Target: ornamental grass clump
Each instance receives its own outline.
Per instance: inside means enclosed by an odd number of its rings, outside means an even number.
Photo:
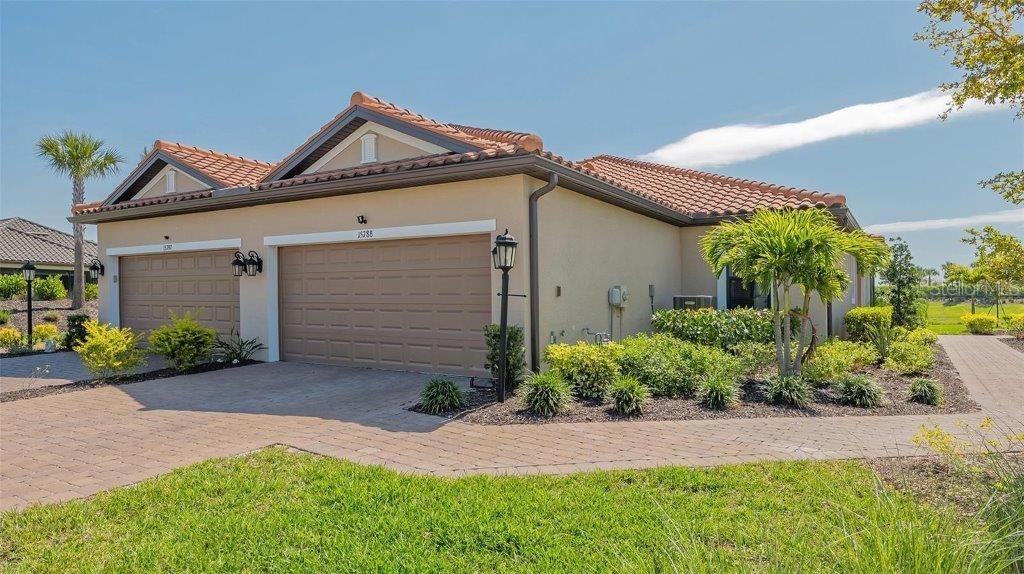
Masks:
[[[800,408],[804,408],[811,402],[812,392],[810,385],[800,377],[795,375],[777,375],[768,379],[766,390],[769,398],[773,403]]]
[[[626,415],[641,414],[644,406],[650,397],[650,392],[647,387],[635,378],[627,376],[622,376],[612,386],[609,392],[615,411],[621,414]]]
[[[571,345],[567,344],[552,344],[545,347],[545,359],[553,371],[557,371],[570,387],[574,395],[581,399],[603,401],[608,390],[620,374],[617,356],[621,349],[617,344],[600,345],[582,342]]]
[[[915,378],[911,383],[908,389],[908,400],[919,403],[935,406],[941,405],[944,399],[944,394],[942,385],[937,380],[926,378]]]
[[[466,406],[467,398],[465,392],[451,379],[440,377],[436,377],[429,380],[425,385],[420,394],[420,409],[424,412],[435,415],[446,411],[450,411]]]
[[[209,362],[211,358],[217,333],[215,329],[202,326],[189,312],[179,317],[172,314],[170,323],[153,330],[150,334],[148,340],[152,351],[166,358],[171,365],[178,370],[186,370],[199,364]]]
[[[699,403],[705,407],[718,410],[724,410],[734,405],[738,400],[738,389],[735,379],[723,374],[716,374],[702,381],[698,387],[696,397]]]
[[[547,417],[553,416],[564,411],[571,402],[571,392],[569,386],[558,371],[550,370],[542,373],[537,373],[529,376],[522,386],[522,401],[526,409],[535,414]]]
[[[891,371],[903,375],[923,373],[932,367],[934,363],[934,351],[932,347],[908,341],[898,341],[892,344],[885,362],[885,367]]]
[[[884,391],[875,381],[864,375],[848,375],[839,380],[835,389],[838,398],[842,403],[858,407],[868,408],[878,406],[884,397]]]

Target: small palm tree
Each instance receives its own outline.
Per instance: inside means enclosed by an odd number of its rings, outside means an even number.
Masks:
[[[851,281],[843,266],[846,254],[854,257],[863,272],[869,272],[888,260],[889,250],[884,243],[859,230],[843,231],[828,211],[821,209],[761,210],[748,220],[723,223],[705,234],[700,241],[704,256],[716,274],[720,274],[728,267],[733,274],[771,293],[777,360],[781,374],[800,374],[805,348],[813,342],[812,327],[809,323],[809,309],[812,295],[816,293],[823,303],[843,296]],[[800,334],[795,357],[790,343],[793,339],[791,316],[800,320]],[[800,309],[793,309],[793,297],[803,294]]]
[[[104,142],[88,134],[66,131],[58,135],[41,137],[37,143],[37,154],[48,161],[52,169],[59,175],[70,177],[72,184],[72,206],[85,202],[85,181],[90,178],[108,176],[116,172],[118,165],[124,161],[122,156],[115,150],[103,148]],[[83,258],[84,226],[76,222],[73,226],[74,234],[74,276],[72,296],[72,309],[82,308],[84,300],[84,265]]]

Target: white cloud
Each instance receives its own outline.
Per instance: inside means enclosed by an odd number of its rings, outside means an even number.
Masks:
[[[682,167],[718,166],[756,158],[826,140],[860,134],[884,131],[917,125],[937,120],[938,116],[948,108],[950,99],[939,90],[932,90],[893,100],[849,106],[826,114],[796,122],[780,124],[736,124],[696,132],[676,142],[639,157],[644,160]],[[979,101],[970,101],[958,114],[1000,110],[999,106],[987,105]]]
[[[904,221],[871,225],[864,229],[868,232],[876,234],[885,235],[918,231],[956,228],[961,229],[977,225],[1004,223],[1024,223],[1024,208],[974,215],[965,217],[911,221]]]

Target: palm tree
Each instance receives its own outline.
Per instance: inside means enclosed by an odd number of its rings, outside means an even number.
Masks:
[[[59,175],[68,176],[72,182],[72,206],[85,202],[85,180],[95,177],[106,177],[116,172],[118,164],[124,161],[123,157],[115,150],[103,147],[104,142],[88,134],[65,131],[58,135],[41,137],[36,145],[38,155],[48,161],[52,169]],[[83,255],[84,229],[82,224],[76,222],[73,226],[74,234],[74,261],[72,303],[72,309],[82,308],[84,297],[84,268]]]
[[[944,266],[944,274],[947,281],[954,281],[959,283],[962,289],[970,287],[971,314],[975,313],[976,307],[976,298],[978,287],[987,283],[990,281],[988,270],[981,266],[975,265],[967,266],[951,262],[947,262]]]
[[[814,343],[813,326],[809,324],[809,309],[812,295],[816,293],[823,303],[841,297],[852,281],[844,269],[845,254],[854,257],[861,272],[869,272],[885,263],[890,255],[885,243],[859,230],[847,232],[841,229],[828,211],[822,209],[764,210],[756,212],[749,220],[722,223],[700,239],[703,254],[717,276],[728,267],[733,274],[771,293],[776,352],[780,375],[800,374],[806,346]],[[795,358],[790,343],[793,339],[791,316],[799,319],[800,333]],[[793,309],[793,297],[798,291],[802,293],[801,308]]]

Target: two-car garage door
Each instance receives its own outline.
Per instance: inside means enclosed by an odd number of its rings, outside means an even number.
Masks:
[[[486,351],[482,328],[491,321],[490,248],[487,234],[449,237],[279,247],[280,336],[281,358],[286,360],[408,370],[483,375]]]

